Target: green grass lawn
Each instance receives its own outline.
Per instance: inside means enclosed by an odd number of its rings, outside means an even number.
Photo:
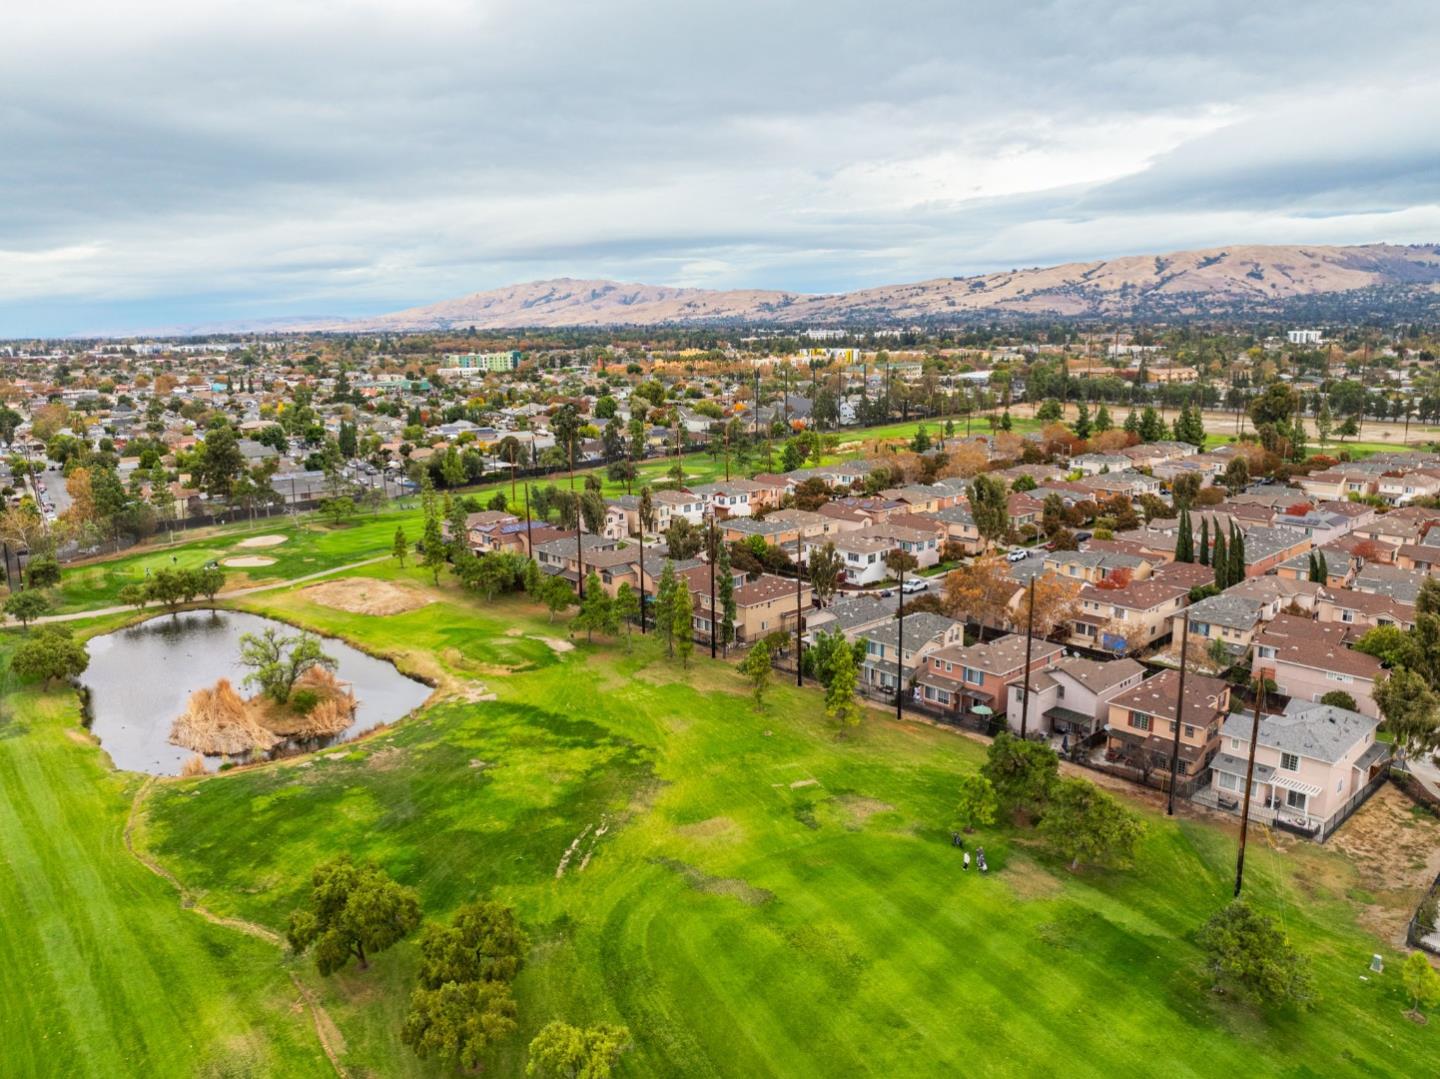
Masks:
[[[1248,894],[1279,918],[1316,964],[1323,1000],[1311,1014],[1248,1009],[1210,992],[1190,933],[1230,896],[1235,829],[1146,813],[1150,826],[1134,870],[1070,873],[1037,848],[1029,830],[1006,828],[979,833],[994,871],[962,873],[948,839],[953,782],[980,762],[983,747],[949,733],[870,716],[858,736],[837,741],[812,691],[776,686],[765,714],[755,714],[734,670],[698,659],[686,677],[647,640],[553,654],[537,638],[558,633],[543,615],[513,600],[488,605],[453,596],[406,614],[373,619],[316,607],[300,592],[253,596],[245,605],[343,634],[457,688],[478,680],[500,697],[491,703],[452,699],[376,738],[294,762],[207,779],[160,783],[147,799],[141,841],[212,909],[278,928],[301,895],[310,865],[341,850],[372,858],[419,889],[428,915],[441,917],[472,897],[498,896],[516,905],[534,943],[517,988],[523,1029],[496,1054],[494,1074],[518,1074],[528,1038],[549,1019],[625,1022],[636,1038],[624,1075],[1096,1075],[1421,1075],[1435,1055],[1435,1033],[1405,1021],[1395,953],[1357,925],[1356,871],[1338,852],[1297,842],[1276,850],[1258,836],[1249,848]],[[397,1030],[416,961],[411,943],[384,953],[370,969],[314,982],[346,1039],[346,1064],[361,1074],[434,1075],[398,1044]],[[1372,951],[1388,955],[1388,973],[1361,980]],[[556,873],[568,846],[586,832],[563,877]]]
[[[110,771],[101,755],[78,730],[78,707],[73,693],[7,692],[0,721],[0,971],[0,1074],[10,1076],[312,1076],[334,1075],[274,947],[181,909],[175,888],[143,867],[123,846],[122,831],[141,776]],[[0,668],[18,636],[0,633]]]

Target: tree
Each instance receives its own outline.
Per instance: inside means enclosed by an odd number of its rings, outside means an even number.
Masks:
[[[464,983],[447,982],[434,989],[419,988],[414,991],[401,1032],[401,1040],[423,1059],[433,1056],[450,1065],[473,1070],[482,1067],[484,1051],[508,1036],[516,1029],[517,1010],[509,982],[476,981]]]
[[[721,618],[719,628],[720,642],[728,658],[728,646],[735,640],[735,626],[738,610],[735,594],[733,572],[728,547],[722,543],[717,543],[718,551],[713,551],[709,554],[715,561],[717,596]]]
[[[1413,749],[1419,749],[1434,744],[1437,728],[1437,707],[1440,703],[1435,692],[1420,674],[1405,667],[1397,667],[1375,682],[1373,696],[1384,718],[1385,728],[1391,735],[1403,758]]]
[[[1244,533],[1232,524],[1230,537],[1228,570],[1226,575],[1229,585],[1238,584],[1246,579],[1246,562]]]
[[[1250,479],[1249,465],[1247,459],[1242,455],[1237,454],[1227,465],[1220,481],[1227,491],[1232,497],[1239,494],[1249,485]]]
[[[768,643],[762,639],[755,643],[739,666],[739,671],[750,683],[757,711],[763,709],[765,692],[770,682],[772,671],[772,658]]]
[[[1129,864],[1144,827],[1139,817],[1113,797],[1089,781],[1077,778],[1062,778],[1052,789],[1038,828],[1040,835],[1055,852],[1069,859],[1071,871],[1077,870],[1083,862],[1100,865],[1121,866]]]
[[[1343,443],[1344,439],[1348,437],[1355,437],[1359,434],[1359,429],[1354,416],[1347,416],[1342,422],[1337,432],[1340,441]]]
[[[1096,414],[1094,426],[1096,433],[1102,434],[1113,429],[1113,422],[1106,404],[1102,403],[1099,407]]]
[[[24,639],[14,650],[11,660],[11,668],[17,676],[27,680],[42,680],[48,684],[57,680],[77,677],[88,668],[88,653],[84,643],[73,639],[69,628],[61,625],[45,625]]]
[[[959,823],[967,833],[973,832],[976,826],[992,824],[998,810],[998,801],[995,790],[989,779],[981,773],[969,773],[961,777],[958,784],[956,813]]]
[[[431,570],[433,583],[438,586],[439,575],[446,562],[447,548],[443,538],[438,507],[432,482],[427,471],[422,475],[421,488],[423,523],[421,543],[421,565]]]
[[[338,527],[344,524],[354,516],[356,511],[354,500],[347,496],[338,496],[323,500],[319,506],[322,516],[333,526]]]
[[[1192,527],[1188,509],[1181,508],[1179,515],[1177,537],[1175,548],[1174,559],[1175,563],[1191,563],[1195,560],[1193,547],[1194,541]]]
[[[624,626],[627,652],[631,645],[631,625],[639,619],[640,606],[638,593],[626,582],[622,582],[617,588],[612,607],[616,627]]]
[[[167,568],[163,568],[153,573],[146,583],[147,596],[168,607],[173,616],[186,598],[188,584],[186,579],[187,575],[184,571]]]
[[[1035,578],[1033,590],[1034,618],[1034,632],[1037,637],[1047,638],[1058,630],[1074,616],[1078,599],[1082,586],[1079,581],[1063,577],[1057,574],[1047,573]],[[1029,618],[1029,599],[1021,599],[1021,611],[1024,617]]]
[[[417,943],[420,956],[419,980],[421,987],[433,989],[445,984],[484,981],[512,982],[519,971],[529,943],[514,910],[502,903],[476,901],[464,905],[457,912],[451,925],[429,924],[422,931]]]
[[[816,597],[822,607],[827,606],[835,594],[844,572],[843,559],[838,553],[833,542],[828,542],[822,547],[811,552],[809,564],[809,578]]]
[[[1163,440],[1167,433],[1164,423],[1153,406],[1146,405],[1139,420],[1139,434],[1142,442],[1153,442]]]
[[[117,593],[117,598],[121,604],[138,608],[143,608],[148,601],[149,597],[144,586],[139,584],[132,583],[122,586]]]
[[[404,568],[408,550],[408,541],[402,525],[397,525],[394,535],[391,554],[401,568]]]
[[[1187,442],[1199,448],[1203,448],[1206,437],[1202,413],[1198,406],[1188,404],[1183,407],[1174,425],[1174,433],[1177,441]]]
[[[973,620],[980,625],[982,638],[986,626],[1000,626],[1008,620],[1009,605],[1019,587],[1014,578],[1010,576],[1006,563],[997,555],[985,555],[974,560],[971,564],[952,571],[945,579],[945,610],[951,618]]]
[[[535,1079],[610,1079],[620,1056],[630,1047],[630,1033],[627,1027],[603,1025],[582,1029],[557,1020],[549,1023],[539,1031],[529,1046],[526,1075]]]
[[[1418,950],[1408,956],[1402,968],[1402,981],[1412,1000],[1412,1012],[1419,1015],[1422,1008],[1433,1007],[1440,1003],[1440,976],[1431,965],[1425,954]]]
[[[1210,546],[1209,517],[1202,514],[1202,519],[1197,556],[1197,560],[1200,565],[1210,566]]]
[[[1315,419],[1315,423],[1318,439],[1323,450],[1328,445],[1333,429],[1333,417],[1329,405],[1328,396],[1321,400],[1320,406]]]
[[[1088,439],[1092,430],[1092,422],[1086,402],[1082,401],[1077,404],[1077,416],[1072,428],[1076,437],[1083,440]],[[1098,419],[1094,425],[1098,427]]]
[[[205,595],[209,601],[213,602],[217,593],[224,585],[226,577],[225,572],[217,566],[209,565],[195,571],[191,571],[194,577],[194,582],[200,593]]]
[[[670,558],[683,561],[695,558],[703,545],[703,536],[700,529],[683,517],[676,516],[665,533],[665,539]]]
[[[835,653],[830,682],[826,689],[825,704],[827,715],[838,724],[842,735],[846,730],[858,726],[863,715],[855,696],[858,682],[858,673],[853,653],[848,649],[839,649]]]
[[[244,458],[239,449],[234,429],[227,424],[222,424],[206,431],[192,467],[192,483],[212,498],[225,499],[229,497],[234,483],[244,469]]]
[[[338,662],[323,651],[318,639],[306,632],[293,637],[281,637],[276,629],[270,628],[258,635],[247,633],[240,637],[241,663],[252,670],[245,678],[245,684],[257,684],[265,694],[280,705],[287,702],[299,677],[314,666],[333,671]]]
[[[1215,573],[1215,584],[1218,591],[1224,591],[1232,582],[1228,578],[1230,565],[1225,535],[1221,532],[1217,524],[1212,556],[1212,563]]]
[[[1207,956],[1207,965],[1217,989],[1231,984],[1244,996],[1264,1001],[1308,1006],[1314,1000],[1314,985],[1309,962],[1294,949],[1285,933],[1270,916],[1256,912],[1244,899],[1236,899],[1212,916],[1197,934],[1197,942]]]
[[[29,562],[26,569],[26,581],[29,588],[36,589],[55,587],[59,585],[61,577],[59,562],[53,557],[37,557]]]
[[[1046,744],[1017,738],[1006,729],[996,735],[987,751],[987,759],[980,772],[991,784],[1001,809],[1011,813],[1021,810],[1036,810],[1045,804],[1058,777],[1058,755]]]
[[[603,633],[613,633],[618,627],[613,600],[605,590],[598,574],[593,569],[587,574],[580,606],[574,621],[576,628],[583,629],[587,635],[587,640],[593,640],[593,632],[597,630]]]
[[[667,656],[673,658],[674,654],[675,628],[674,614],[676,603],[676,596],[680,586],[672,562],[667,559],[656,587],[653,609],[655,629],[665,643]]]
[[[676,587],[672,618],[673,624],[674,647],[682,662],[682,667],[688,667],[688,661],[694,650],[693,617],[694,613],[693,596],[687,584],[682,581]]]
[[[43,595],[32,589],[13,594],[7,598],[4,604],[5,613],[21,622],[26,629],[32,621],[46,614],[50,609],[50,603]]]
[[[355,863],[348,853],[317,865],[313,872],[308,906],[291,912],[287,936],[291,949],[300,954],[313,947],[317,968],[323,976],[342,969],[353,956],[362,970],[367,969],[370,955],[386,949],[414,931],[420,923],[419,897],[413,889],[400,885],[372,862]]]
[[[574,598],[571,587],[563,577],[558,575],[544,577],[541,597],[547,608],[550,620],[553,624],[556,614],[568,607]]]
[[[1009,516],[1006,487],[1002,480],[986,475],[976,476],[971,486],[969,496],[971,514],[979,534],[991,543],[999,543],[1009,532]]]

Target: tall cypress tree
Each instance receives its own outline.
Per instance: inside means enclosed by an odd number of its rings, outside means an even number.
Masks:
[[[1235,528],[1232,523],[1232,531],[1229,554],[1229,570],[1227,577],[1231,585],[1245,580],[1245,552],[1243,532]]]
[[[1202,520],[1198,558],[1199,564],[1208,566],[1210,562],[1210,545],[1208,517],[1202,515]]]
[[[1175,550],[1175,562],[1190,563],[1194,561],[1193,538],[1191,527],[1191,522],[1188,509],[1182,508],[1179,515],[1177,540]]]
[[[1323,551],[1319,551],[1317,557],[1317,564],[1319,572],[1317,577],[1317,581],[1322,584],[1328,584],[1328,563],[1325,555]]]
[[[1213,558],[1213,564],[1215,571],[1215,584],[1219,590],[1224,591],[1228,586],[1228,574],[1229,566],[1227,554],[1227,546],[1225,536],[1217,527],[1217,534],[1215,540]]]

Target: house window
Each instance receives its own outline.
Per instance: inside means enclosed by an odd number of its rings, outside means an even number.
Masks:
[[[1184,735],[1187,739],[1195,737],[1196,729],[1193,725],[1186,724],[1184,730]]]
[[[1137,730],[1148,731],[1151,729],[1151,719],[1148,715],[1137,712],[1132,712],[1130,721],[1133,728]]]
[[[963,669],[963,681],[969,684],[978,685],[983,685],[984,679],[984,672],[976,670],[967,667]]]
[[[1286,803],[1287,807],[1305,812],[1307,801],[1307,797],[1304,793],[1289,789],[1286,793]]]
[[[1349,684],[1353,683],[1353,676],[1333,672],[1327,672],[1326,676],[1328,680],[1338,682],[1344,684]]]
[[[1299,760],[1298,755],[1286,752],[1282,752],[1280,760],[1280,766],[1282,770],[1292,772],[1298,772],[1299,768]]]
[[[1342,610],[1340,613],[1340,621],[1347,623],[1354,623],[1354,612],[1350,610]]]
[[[1235,791],[1239,789],[1240,785],[1238,778],[1230,773],[1218,773],[1219,785],[1223,790],[1230,791]]]

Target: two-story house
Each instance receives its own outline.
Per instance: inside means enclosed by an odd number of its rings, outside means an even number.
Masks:
[[[1112,698],[1109,703],[1108,753],[1137,769],[1145,778],[1161,770],[1167,775],[1178,726],[1180,735],[1178,777],[1191,780],[1202,775],[1220,749],[1220,728],[1230,704],[1230,686],[1221,679],[1190,672],[1185,677],[1183,710],[1177,717],[1179,671],[1169,669]]]
[[[857,636],[865,645],[865,654],[860,673],[860,684],[875,693],[888,695],[896,692],[896,679],[901,677],[907,690],[913,685],[916,671],[924,666],[927,657],[938,650],[963,641],[963,624],[929,611],[908,614],[902,627],[900,620],[893,618],[861,631]]]
[[[1283,824],[1320,839],[1336,827],[1388,766],[1391,747],[1376,740],[1377,720],[1346,709],[1292,700],[1283,715],[1261,715],[1251,785],[1251,819]],[[1223,750],[1212,761],[1212,783],[1195,796],[1198,802],[1234,812],[1241,811],[1255,723],[1253,713],[1229,715],[1223,727]]]
[[[1070,641],[1080,646],[1120,654],[1136,652],[1159,641],[1170,628],[1172,618],[1185,609],[1189,595],[1188,585],[1152,580],[1132,581],[1120,589],[1088,585],[1080,592],[1070,626]]]
[[[916,679],[917,699],[931,708],[961,715],[975,716],[977,707],[989,708],[994,716],[1005,716],[1010,700],[1008,685],[1025,674],[1026,637],[1019,634],[1011,634],[986,642],[965,646],[959,644],[936,651]],[[1064,653],[1062,646],[1036,638],[1031,645],[1030,673],[1051,669]]]
[[[1031,674],[1028,730],[1045,729],[1053,735],[1081,739],[1100,731],[1109,718],[1109,701],[1119,694],[1139,684],[1144,677],[1144,668],[1132,659],[1126,658],[1105,662],[1071,655],[1060,660],[1051,667]],[[1017,726],[1023,703],[1024,682],[1018,679],[1009,686],[1009,703],[1006,713],[1012,726]]]
[[[1323,623],[1287,614],[1280,614],[1265,626],[1255,637],[1254,671],[1274,681],[1278,692],[1294,699],[1312,703],[1319,702],[1328,692],[1341,691],[1350,695],[1360,713],[1374,718],[1380,714],[1373,696],[1375,681],[1384,672],[1379,660],[1367,654],[1351,650],[1346,644],[1349,629],[1337,623]]]

